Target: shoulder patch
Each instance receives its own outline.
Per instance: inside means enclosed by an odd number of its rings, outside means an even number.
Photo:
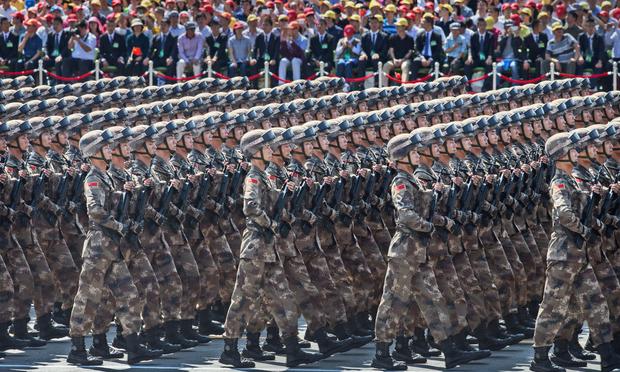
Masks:
[[[402,184],[398,184],[394,185],[394,190],[396,190],[398,192],[402,191],[406,189],[406,185],[404,183]]]
[[[565,184],[563,183],[557,183],[559,184],[554,184],[554,188],[557,189],[563,189],[565,188]]]
[[[31,165],[31,170],[33,170],[33,171],[37,169],[38,168],[34,165]]]
[[[269,179],[272,180],[276,180],[277,178],[277,176],[276,176],[272,174],[273,175],[269,175]]]
[[[98,187],[99,185],[99,183],[97,182],[89,182],[86,184],[90,187]]]
[[[248,178],[248,183],[258,184],[258,180],[255,178]]]

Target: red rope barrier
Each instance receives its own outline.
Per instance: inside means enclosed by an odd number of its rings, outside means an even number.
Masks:
[[[353,83],[362,82],[374,77],[375,75],[376,77],[376,73],[372,73],[370,74],[362,77],[354,78],[344,78],[345,82],[349,83]]]
[[[525,80],[513,79],[509,77],[502,74],[498,74],[499,77],[504,80],[514,84],[518,84],[521,85],[538,83],[546,78],[546,75],[542,75],[533,79],[527,80]]]
[[[248,75],[248,80],[252,81],[255,80],[259,79],[262,75],[262,73],[257,73],[257,74],[249,76]]]
[[[290,83],[292,81],[285,79],[284,79],[275,74],[271,72],[270,71],[270,76],[276,80],[280,82],[286,83]]]
[[[207,75],[206,73],[202,73],[197,75],[186,77],[178,78],[166,75],[161,73],[157,73],[156,76],[165,80],[172,81],[187,81],[197,79],[199,79]]]
[[[608,73],[606,72],[604,73],[588,75],[579,75],[564,73],[558,73],[559,76],[569,78],[600,78],[608,76]]]
[[[216,76],[216,77],[221,79],[228,80],[231,78],[227,76],[215,71],[213,71],[214,76]]]
[[[49,77],[53,78],[60,81],[68,81],[66,82],[75,81],[80,81],[85,79],[94,74],[94,70],[86,73],[85,74],[74,77],[66,77],[58,75],[55,74],[49,71],[46,71]]]
[[[407,81],[403,81],[396,78],[386,73],[386,77],[390,80],[397,83],[402,84],[411,84],[415,83],[424,82],[432,78],[433,76],[434,75],[430,74],[421,78],[413,80]]]
[[[30,75],[34,73],[36,71],[33,69],[31,70],[17,71],[13,72],[9,71],[0,71],[0,76],[15,76]]]
[[[473,83],[485,80],[486,79],[491,75],[488,74],[484,74],[484,75],[478,78],[472,79],[467,82],[469,83]]]

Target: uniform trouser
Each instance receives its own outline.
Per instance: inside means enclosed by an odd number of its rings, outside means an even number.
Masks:
[[[511,266],[515,280],[515,287],[516,301],[517,305],[522,306],[526,305],[529,302],[528,297],[527,282],[528,278],[524,266],[511,241],[500,226],[496,234],[501,243],[501,245]]]
[[[588,322],[594,347],[612,341],[612,332],[609,320],[609,310],[590,263],[582,262],[548,261],[547,265],[545,289],[536,324],[534,338],[534,347],[550,346],[566,319],[570,301],[574,300],[578,305],[580,311]]]
[[[510,236],[510,240],[521,261],[523,264],[527,277],[527,299],[526,303],[531,300],[536,300],[540,298],[540,281],[539,274],[537,271],[537,266],[532,253],[522,235],[518,231]],[[518,305],[526,305],[521,303]]]
[[[198,267],[200,279],[199,278],[200,288],[197,310],[207,310],[218,298],[220,278],[218,269],[207,245],[206,239],[201,237],[201,239],[189,241],[191,248]]]
[[[502,314],[507,316],[516,306],[516,295],[515,278],[510,264],[501,244],[491,230],[479,233],[479,237],[486,255],[489,267],[496,287],[499,295]]]
[[[370,225],[371,231],[379,250],[383,257],[385,263],[387,260],[387,253],[392,237],[386,225],[382,221],[381,225],[377,226]],[[386,269],[387,271],[387,264],[385,264]]]
[[[150,246],[144,245],[144,251],[155,273],[160,290],[161,310],[163,321],[180,320],[183,287],[167,242],[163,238],[158,242],[161,244],[154,244]]]
[[[136,333],[140,326],[140,311],[143,305],[125,262],[121,259],[113,256],[114,248],[114,243],[100,231],[90,230],[85,243],[82,270],[80,274],[78,291],[75,300],[70,322],[70,337],[84,337],[90,332],[105,288],[109,289],[114,297],[118,308],[116,314],[122,326],[124,335]]]
[[[369,303],[369,308],[372,309],[376,308],[379,304],[382,294],[382,287],[387,267],[378,245],[369,229],[364,229],[365,234],[358,234],[356,229],[356,235],[359,247],[360,247],[368,267],[372,275],[370,278],[373,285],[371,295],[367,300]]]
[[[8,322],[11,321],[12,306],[11,304],[14,294],[14,285],[9,271],[4,261],[0,255],[0,323]]]
[[[347,318],[350,318],[356,314],[356,299],[353,290],[353,281],[346,269],[337,244],[332,234],[328,232],[322,231],[319,235],[321,247],[323,248],[332,277],[345,306],[347,314]]]
[[[8,245],[0,250],[1,255],[6,265],[10,275],[13,280],[13,290],[12,303],[13,317],[16,319],[22,319],[28,317],[35,291],[33,277],[27,260],[22,249],[16,241],[11,237],[8,241]]]
[[[369,310],[371,306],[369,300],[373,292],[373,283],[367,278],[372,278],[372,274],[356,238],[351,231],[351,227],[337,222],[336,229],[336,237],[342,260],[349,275],[352,279],[353,286],[353,290],[355,297],[355,314]]]
[[[549,239],[547,234],[542,226],[536,223],[528,223],[528,227],[536,243],[541,259],[543,263],[543,270],[544,270],[546,259],[547,248],[549,244]]]
[[[208,248],[217,266],[219,279],[219,297],[223,303],[228,303],[233,292],[236,277],[237,265],[235,257],[232,252],[228,242],[225,236],[221,235],[214,237],[205,234],[207,241]]]
[[[484,318],[488,319],[486,310],[483,292],[474,274],[467,252],[464,251],[460,253],[454,254],[452,258],[462,289],[465,294],[465,298],[468,306],[468,313],[467,318],[470,330],[476,329],[481,323]]]
[[[67,234],[63,233],[63,236],[68,247],[72,257],[75,264],[78,268],[78,271],[81,267],[82,259],[81,260],[83,245],[85,237],[82,235],[71,234]]]
[[[240,339],[250,317],[259,310],[261,299],[270,314],[274,319],[285,337],[297,335],[297,312],[294,297],[288,285],[282,264],[278,261],[274,262],[261,262],[242,258],[239,263],[236,282],[225,323],[225,331],[224,338]]]
[[[170,248],[176,268],[182,283],[182,298],[180,310],[180,320],[195,319],[195,314],[199,299],[201,286],[199,270],[195,259],[191,249],[187,243],[182,244],[171,244]]]
[[[226,239],[230,248],[230,249],[236,260],[238,262],[240,257],[241,239],[241,234],[237,231],[235,231],[229,234],[226,234]]]
[[[520,232],[526,243],[535,264],[536,276],[538,283],[538,290],[536,293],[536,297],[530,299],[540,299],[544,286],[544,282],[545,264],[537,244],[531,231],[526,226],[524,230]]]
[[[485,320],[488,321],[496,319],[500,319],[502,315],[502,311],[498,289],[495,285],[485,253],[485,252],[480,245],[476,243],[471,245],[471,249],[468,252],[469,259],[475,276],[479,285],[482,290],[486,311],[486,316]],[[473,233],[476,240],[477,240],[477,234]]]
[[[375,341],[380,342],[390,342],[404,330],[406,319],[415,317],[413,302],[417,303],[418,307],[426,321],[428,328],[436,341],[441,342],[449,336],[447,330],[450,326],[447,316],[447,307],[446,302],[439,289],[433,271],[427,263],[410,262],[409,257],[398,257],[396,258],[388,258],[387,270],[382,297],[378,310],[375,325]]]
[[[599,260],[591,260],[591,264],[603,295],[606,300],[610,315],[610,322],[614,333],[620,332],[620,282],[612,266],[606,256],[602,254]]]
[[[34,304],[36,316],[39,317],[51,313],[55,299],[55,292],[54,278],[39,244],[22,244],[20,243],[32,274],[34,282]]]
[[[49,266],[53,274],[57,288],[61,295],[62,301],[62,310],[72,308],[74,298],[77,292],[78,280],[80,273],[74,262],[70,251],[64,239],[56,240],[50,240],[40,239],[39,241],[41,248],[44,253]]]

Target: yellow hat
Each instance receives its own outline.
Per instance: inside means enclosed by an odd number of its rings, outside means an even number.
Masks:
[[[486,17],[485,20],[487,25],[486,28],[488,30],[492,30],[494,28],[495,22],[494,18],[490,16],[488,17]]]
[[[325,18],[330,18],[334,20],[337,18],[335,12],[331,10],[329,10],[325,12],[323,16]]]
[[[142,4],[140,5],[146,8],[150,8],[152,6],[152,2],[149,0],[144,0],[140,3]]]
[[[395,5],[394,4],[390,4],[385,7],[385,12],[391,12],[396,13],[397,10]]]
[[[611,7],[612,5],[613,4],[609,1],[603,1],[601,5],[601,8]]]
[[[584,2],[580,4],[581,8],[584,10],[590,10],[590,7],[588,3]]]
[[[537,18],[538,19],[540,19],[544,17],[549,17],[549,14],[546,12],[540,12]]]
[[[408,27],[408,22],[405,18],[401,18],[396,22],[396,26],[399,27]]]
[[[532,12],[530,8],[522,8],[520,11],[521,14],[525,14],[531,17],[532,16]]]
[[[263,5],[265,4],[265,0],[256,0],[256,4],[263,4]]]
[[[464,0],[455,0],[455,3],[462,4],[464,3]]]
[[[258,17],[254,14],[250,14],[247,18],[247,22],[257,21],[258,19]]]
[[[541,0],[541,3],[544,5],[550,5],[552,1],[550,0]]]
[[[410,0],[401,0],[400,3],[402,5],[412,5],[412,1]]]
[[[559,22],[554,22],[552,26],[552,31],[557,31],[555,30],[563,29],[563,27],[561,23]]]
[[[355,21],[360,22],[361,20],[360,16],[358,14],[354,14],[348,19],[351,21]]]
[[[453,7],[449,4],[440,4],[439,7],[441,9],[446,9],[449,13],[453,13]]]
[[[278,21],[288,21],[288,16],[284,14],[282,14],[278,16]]]
[[[90,3],[92,5],[96,5],[101,6],[101,2],[98,0],[91,0]]]
[[[381,14],[377,14],[373,17],[380,23],[383,23],[384,19],[382,15]]]
[[[369,5],[369,9],[373,9],[373,8],[377,7],[381,8],[381,4],[379,2],[375,1],[371,1]]]
[[[331,7],[331,3],[328,1],[323,1],[319,4],[322,6],[324,6]]]
[[[429,19],[434,20],[435,18],[435,17],[432,13],[426,12],[428,13],[424,13],[422,19]]]
[[[354,2],[352,1],[347,1],[345,5],[345,8],[355,8],[356,6]]]

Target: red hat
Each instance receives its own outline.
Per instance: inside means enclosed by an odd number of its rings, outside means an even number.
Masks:
[[[409,12],[406,14],[406,18],[412,21],[414,21],[416,16],[414,12]]]
[[[414,14],[420,14],[424,13],[423,9],[419,7],[414,7],[412,10]]]
[[[67,18],[67,20],[66,18],[67,23],[72,22],[77,22],[77,16],[74,14],[70,14]]]
[[[511,20],[515,26],[519,26],[521,22],[521,19],[519,15],[517,14],[512,14],[510,17]]]
[[[236,22],[233,27],[233,30],[244,29],[244,25],[242,23],[238,22]]]
[[[341,11],[341,13],[344,9],[343,5],[339,3],[338,3],[334,5],[333,4],[332,9],[337,9]]]
[[[30,26],[34,26],[38,28],[40,26],[40,22],[35,18],[30,18],[24,22],[24,25],[28,27]]]
[[[433,10],[435,6],[434,3],[429,1],[425,3],[425,8],[431,10]]]
[[[283,1],[281,0],[275,0],[275,4],[283,4]]]
[[[235,6],[235,5],[234,1],[230,0],[226,0],[226,5],[230,5],[229,6],[234,8]]]
[[[603,10],[604,11],[600,11],[599,16],[602,17],[609,17],[609,13],[608,12]]]
[[[291,22],[288,25],[290,29],[299,29],[299,23],[295,21]]]
[[[313,16],[315,15],[315,12],[312,10],[308,10],[310,11],[305,11],[304,13],[306,17]]]
[[[543,4],[541,3],[537,3],[536,5],[536,9],[539,11],[541,11],[543,7]]]
[[[266,4],[267,8],[272,9],[274,9],[275,5],[273,1],[268,1]]]
[[[510,4],[509,3],[506,3],[502,4],[502,8],[501,6],[502,11],[505,11],[510,8]]]
[[[406,5],[400,5],[402,6],[398,6],[400,7],[398,8],[401,13],[406,14],[408,13],[409,9]]]
[[[106,21],[111,21],[115,22],[116,20],[116,15],[115,13],[111,13],[106,16]]]
[[[292,10],[289,10],[287,14],[289,18],[289,21],[294,21],[298,18],[297,16],[297,12]]]
[[[530,0],[526,3],[526,7],[533,9],[535,8],[537,4],[536,3],[534,0]]]
[[[50,24],[52,23],[55,17],[53,14],[49,14],[49,13],[45,15],[44,18],[47,23]]]
[[[355,34],[355,28],[351,25],[349,24],[344,27],[344,35],[349,36],[349,37]]]
[[[208,4],[203,7],[203,12],[212,14],[214,13],[214,9],[212,5],[210,4]]]
[[[19,12],[16,12],[11,15],[13,19],[18,19],[22,21],[24,21],[25,17],[23,13]]]
[[[515,3],[512,3],[510,6],[511,10],[515,11],[519,10],[519,4]]]
[[[563,4],[558,4],[555,9],[557,15],[561,17],[566,14],[566,6]]]
[[[612,17],[618,20],[620,20],[620,8],[616,8],[612,10],[610,14]]]
[[[113,0],[112,4],[112,8],[113,7],[120,5],[122,6],[122,1],[120,0]]]
[[[231,18],[231,14],[227,12],[224,12],[220,14],[220,17],[225,19],[230,20]]]

